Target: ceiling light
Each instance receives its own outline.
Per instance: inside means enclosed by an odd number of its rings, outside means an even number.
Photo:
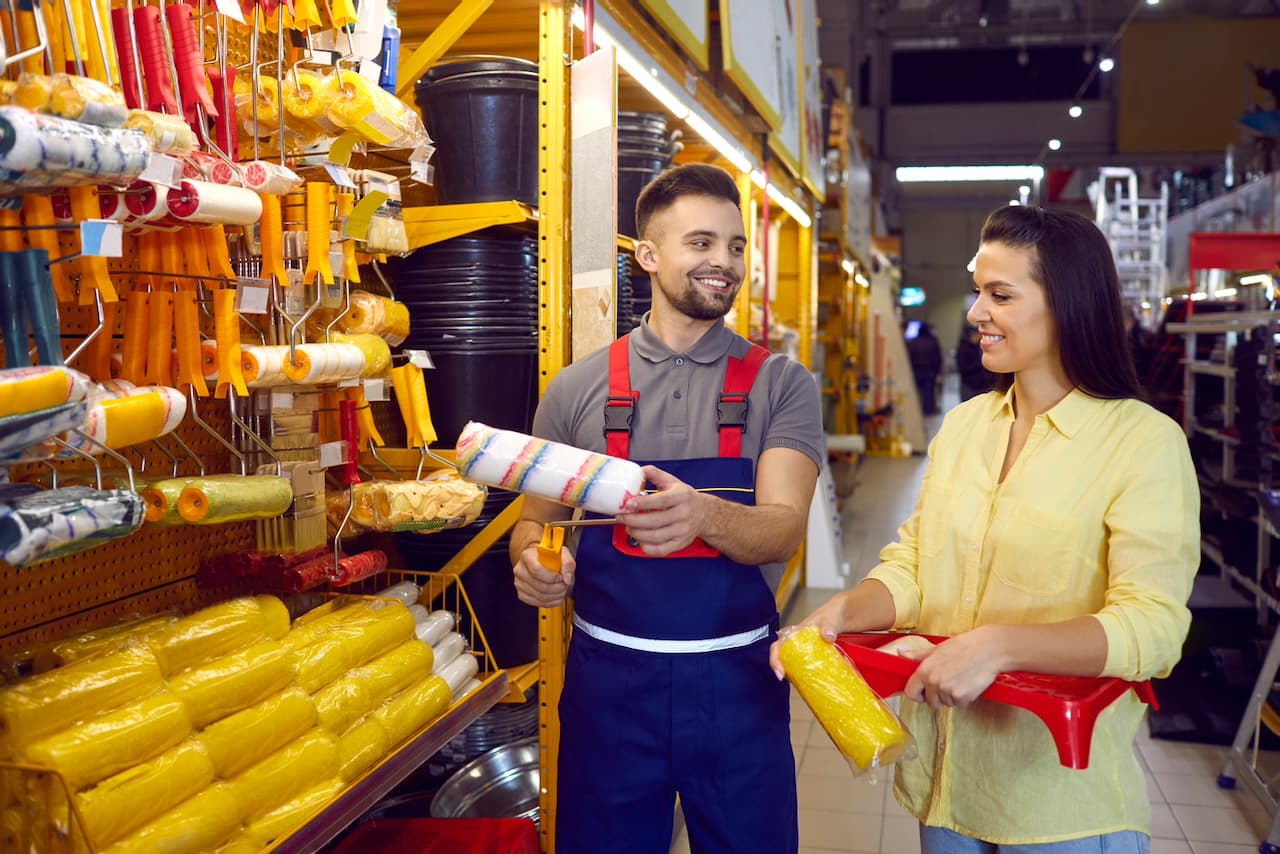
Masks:
[[[1106,73],[1112,71],[1115,66],[1115,61],[1110,57],[1104,57],[1099,62],[1098,67],[1101,72]]]
[[[1083,113],[1083,108],[1078,104],[1072,104],[1068,110],[1068,115],[1072,118],[1079,118]]]
[[[1062,147],[1062,140],[1055,138],[1049,140],[1047,144],[1048,148],[1052,151],[1059,151]]]
[[[1272,279],[1271,274],[1264,273],[1253,274],[1240,277],[1239,284],[1242,285],[1269,284]]]
[[[1155,6],[1159,4],[1160,0],[1145,0],[1147,6]]]
[[[1214,298],[1224,298],[1235,297],[1237,294],[1237,288],[1224,288],[1216,291],[1213,295]]]
[[[855,268],[851,260],[846,258],[841,261],[841,267],[844,272],[849,275],[853,275]]]
[[[1044,169],[1040,166],[1025,165],[1019,166],[1006,165],[1004,166],[904,166],[896,168],[895,173],[898,182],[909,183],[936,182],[941,183],[978,181],[1033,181],[1043,179]]]

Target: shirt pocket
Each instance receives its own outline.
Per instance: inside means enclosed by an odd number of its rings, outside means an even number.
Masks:
[[[1055,513],[1027,505],[1016,505],[1008,516],[1006,534],[992,563],[991,575],[1007,586],[1035,597],[1051,597],[1063,593],[1082,570],[1084,533],[1076,519],[1069,515]]]
[[[917,535],[917,544],[919,555],[924,558],[933,558],[938,556],[951,538],[952,526],[955,520],[955,514],[953,506],[953,490],[948,487],[930,485],[919,509]]]

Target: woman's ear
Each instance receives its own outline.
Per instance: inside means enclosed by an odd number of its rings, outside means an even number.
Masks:
[[[656,248],[652,242],[645,240],[641,240],[636,244],[635,255],[637,261],[641,267],[647,272],[652,273],[656,271],[658,264],[656,256]]]

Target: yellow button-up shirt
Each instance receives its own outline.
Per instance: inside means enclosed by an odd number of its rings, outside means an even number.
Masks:
[[[869,575],[888,586],[896,606],[896,630],[951,637],[984,624],[1037,624],[1093,615],[1105,630],[1108,649],[1103,675],[1138,681],[1167,674],[1178,659],[1191,619],[1186,605],[1199,561],[1199,492],[1184,434],[1173,421],[1140,401],[1094,399],[1076,390],[1035,420],[1028,441],[1002,484],[999,479],[1013,421],[1012,393],[987,393],[950,412],[930,448],[931,459],[915,510]],[[903,698],[902,718],[916,740],[919,756],[898,766],[894,795],[920,821],[999,844],[1044,843],[1125,830],[1149,832],[1150,808],[1144,777],[1133,744],[1145,708],[1130,691],[1098,717],[1087,770],[1063,768],[1048,728],[1030,712],[981,699],[967,708],[938,710]]]

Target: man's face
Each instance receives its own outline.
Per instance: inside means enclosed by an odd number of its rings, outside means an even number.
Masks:
[[[637,255],[642,267],[651,274],[659,292],[668,304],[687,317],[697,320],[715,320],[724,316],[731,308],[745,276],[745,255],[746,239],[740,210],[728,200],[702,195],[686,195],[652,217],[646,228],[647,235]]]

